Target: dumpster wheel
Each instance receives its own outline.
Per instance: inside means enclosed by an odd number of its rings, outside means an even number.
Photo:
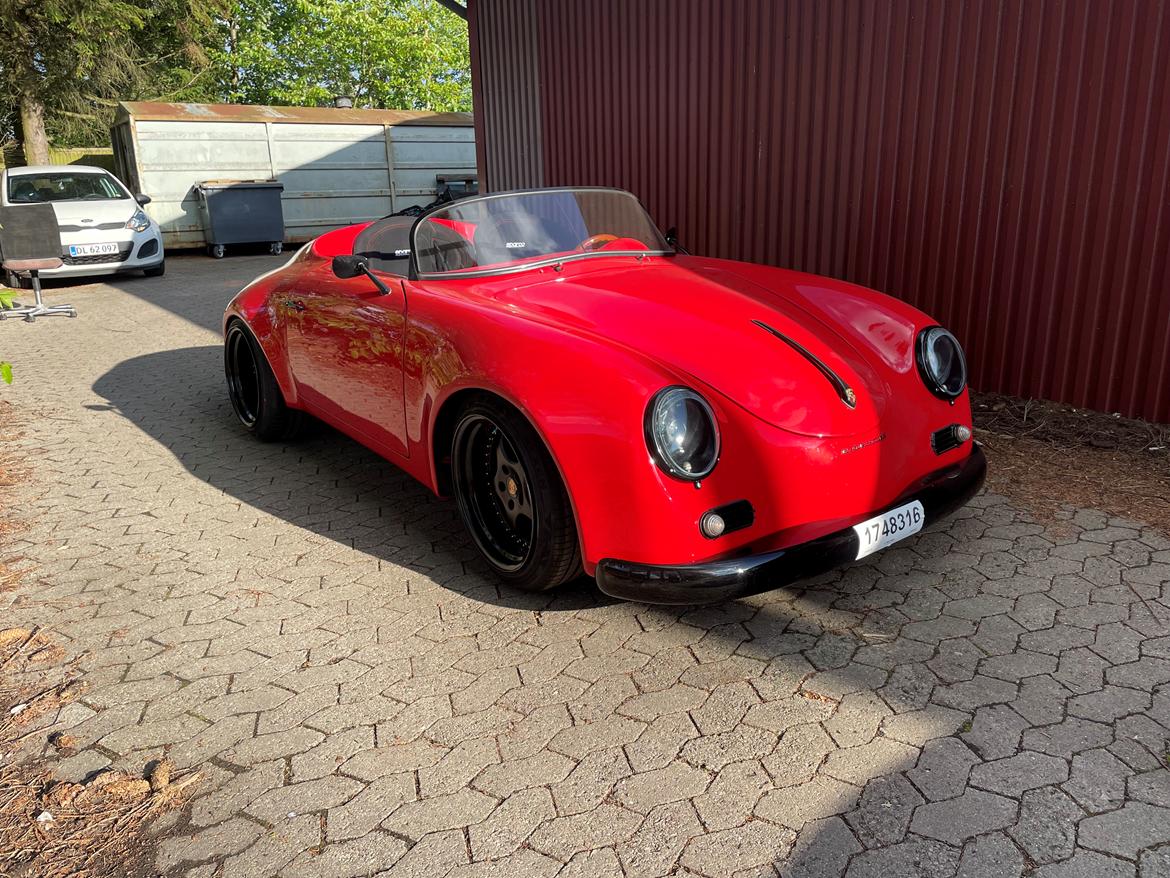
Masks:
[[[224,258],[225,252],[225,247],[221,244],[208,245],[208,254],[214,258],[219,259]]]

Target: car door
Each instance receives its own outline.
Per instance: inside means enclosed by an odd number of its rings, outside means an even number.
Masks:
[[[296,290],[278,294],[278,307],[284,311],[289,359],[299,397],[310,411],[378,451],[408,456],[404,407],[402,354],[407,302],[401,278],[381,275],[392,293],[383,296],[368,277],[338,278],[327,269],[302,278]]]

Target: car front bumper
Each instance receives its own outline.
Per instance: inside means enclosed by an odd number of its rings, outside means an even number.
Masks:
[[[62,233],[62,256],[64,264],[60,267],[39,272],[42,278],[59,278],[99,276],[158,267],[165,259],[161,234],[156,225],[152,225],[142,232],[124,232],[120,234],[104,232]],[[113,256],[68,257],[69,245],[95,243],[99,241],[119,244],[119,253]]]
[[[713,603],[774,589],[852,562],[856,559],[859,544],[857,535],[851,526],[805,543],[765,553],[683,565],[648,565],[606,558],[598,563],[595,575],[600,590],[611,597],[648,603],[683,605]],[[916,499],[923,504],[925,515],[924,527],[955,511],[979,491],[986,476],[986,459],[981,449],[973,444],[971,454],[963,461],[933,472],[909,488],[889,506],[858,517],[858,523]]]

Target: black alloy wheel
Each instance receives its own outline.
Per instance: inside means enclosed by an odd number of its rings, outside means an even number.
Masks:
[[[276,379],[260,347],[240,321],[233,321],[227,332],[224,351],[224,364],[230,402],[241,424],[263,442],[291,439],[301,425],[301,413],[288,408]]]
[[[245,331],[237,326],[229,331],[225,349],[225,368],[231,403],[242,424],[250,429],[254,427],[257,421],[260,404],[260,380],[255,356]]]
[[[496,423],[486,416],[466,417],[460,424],[455,437],[456,459],[455,481],[461,504],[465,502],[473,537],[482,552],[497,569],[504,572],[515,572],[530,558],[537,529],[531,488],[523,465],[511,442]]]
[[[522,415],[504,405],[490,401],[470,407],[457,424],[452,443],[452,483],[462,517],[476,545],[498,575],[513,586],[537,592],[551,588],[576,575],[580,567],[579,549],[571,507],[556,467],[538,435]]]

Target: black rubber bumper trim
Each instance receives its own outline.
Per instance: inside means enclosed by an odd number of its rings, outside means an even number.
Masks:
[[[852,562],[856,557],[859,542],[851,526],[812,541],[772,552],[687,565],[656,566],[608,559],[599,562],[595,576],[601,592],[616,598],[650,603],[683,605],[712,603],[774,589]],[[924,527],[958,509],[979,491],[986,476],[986,459],[981,449],[973,444],[971,454],[962,462],[935,471],[907,489],[888,509],[916,500],[923,504],[925,515]],[[882,509],[857,518],[861,521],[880,514]]]

